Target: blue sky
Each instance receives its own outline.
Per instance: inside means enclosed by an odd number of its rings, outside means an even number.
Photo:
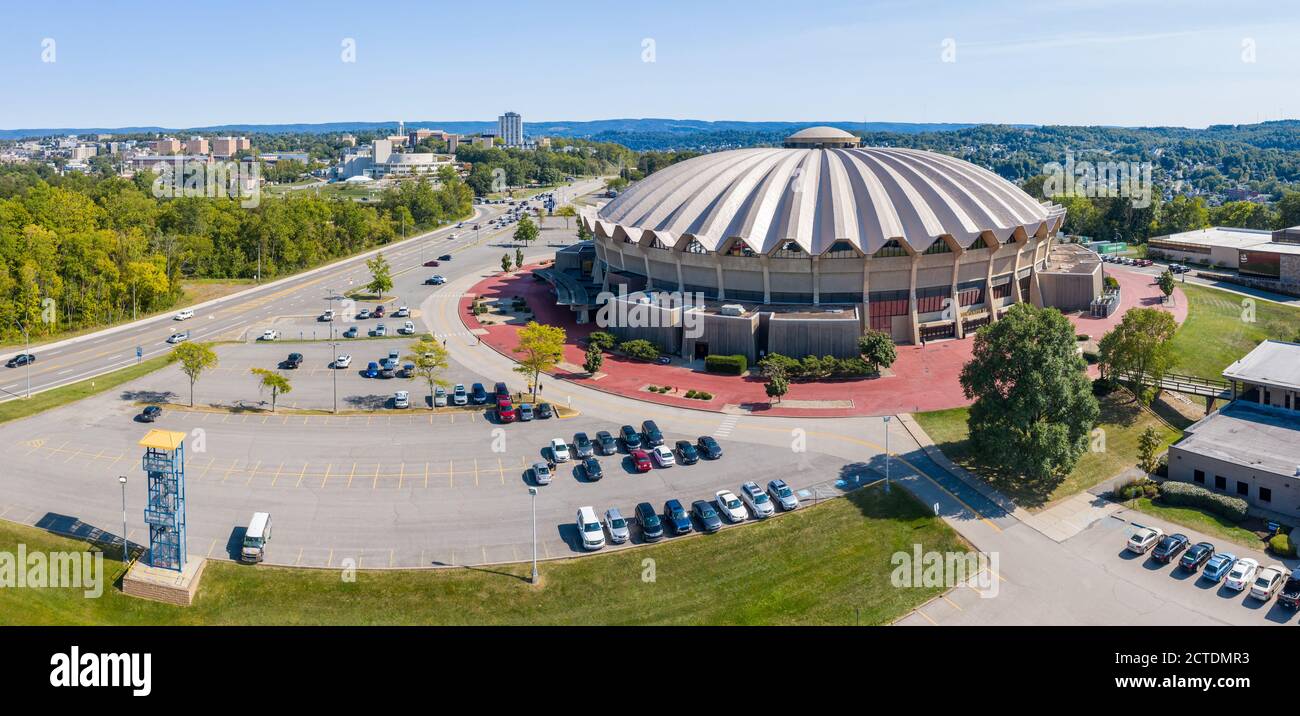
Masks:
[[[4,8],[0,43],[0,128],[153,125],[184,127],[210,124],[397,120],[487,120],[510,108],[530,120],[582,120],[621,117],[662,117],[740,120],[970,122],[1199,126],[1300,117],[1300,4],[1290,2],[1091,0],[1016,2],[871,0],[586,2],[295,2],[101,2],[29,2]],[[345,38],[355,39],[356,62],[341,61]],[[54,62],[42,62],[42,41],[53,39]],[[654,62],[644,61],[646,39],[653,40]]]

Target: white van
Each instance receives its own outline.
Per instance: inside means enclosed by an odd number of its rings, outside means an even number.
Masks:
[[[193,309],[184,309],[175,314],[174,320],[181,321],[190,319],[194,317],[195,313]]]
[[[577,511],[576,524],[585,550],[598,550],[605,546],[604,530],[592,506],[583,506]]]
[[[253,516],[245,533],[240,554],[240,558],[242,562],[257,563],[263,561],[266,543],[270,541],[272,528],[270,514],[263,512],[256,512]]]

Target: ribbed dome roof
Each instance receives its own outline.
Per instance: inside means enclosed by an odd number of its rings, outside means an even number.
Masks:
[[[844,130],[828,126],[815,126],[805,128],[796,132],[788,137],[787,140],[841,140],[845,139],[849,140],[856,139],[856,135]]]
[[[620,227],[635,242],[657,238],[668,245],[695,238],[706,250],[715,251],[733,237],[741,238],[755,251],[763,254],[790,240],[811,254],[822,254],[838,241],[848,241],[866,254],[873,254],[891,238],[903,241],[920,253],[943,235],[951,235],[960,246],[969,247],[986,230],[1003,242],[1019,228],[1032,235],[1046,222],[1050,228],[1065,212],[1060,206],[1042,204],[1013,184],[987,170],[947,155],[901,148],[810,149],[791,148],[751,148],[707,154],[669,166],[632,185],[598,212],[596,220],[610,236]]]

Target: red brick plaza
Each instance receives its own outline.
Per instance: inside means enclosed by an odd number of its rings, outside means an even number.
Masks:
[[[792,383],[781,402],[770,402],[760,378],[713,375],[681,364],[655,365],[607,354],[599,377],[591,379],[583,371],[585,337],[599,327],[592,323],[578,325],[570,309],[556,305],[550,284],[532,277],[533,265],[511,274],[504,274],[481,281],[459,300],[458,312],[467,329],[485,329],[482,341],[503,355],[514,358],[519,324],[482,325],[470,309],[472,295],[489,299],[524,297],[538,322],[563,327],[568,335],[564,363],[553,373],[557,377],[611,393],[662,404],[713,411],[741,407],[762,415],[812,417],[866,416],[937,410],[968,405],[957,380],[961,369],[971,356],[973,338],[935,342],[922,346],[898,346],[898,358],[889,375],[877,378]],[[1118,323],[1124,312],[1136,307],[1156,307],[1171,312],[1181,325],[1187,315],[1187,302],[1181,290],[1176,289],[1169,304],[1162,305],[1162,295],[1152,276],[1108,268],[1107,274],[1116,278],[1121,285],[1122,306],[1114,315],[1103,320],[1075,314],[1070,317],[1078,331],[1098,339]],[[684,398],[687,390],[706,391],[714,397],[707,401]],[[644,389],[650,385],[675,387],[676,391],[661,395]]]

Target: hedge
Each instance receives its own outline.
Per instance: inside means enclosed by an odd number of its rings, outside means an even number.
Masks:
[[[660,351],[656,345],[647,340],[641,339],[634,339],[622,343],[618,346],[620,351],[629,357],[647,361],[652,361],[658,358]]]
[[[747,356],[740,354],[735,355],[707,355],[705,361],[705,368],[707,372],[734,375],[744,375],[748,368]]]
[[[829,355],[820,357],[812,355],[797,359],[777,353],[770,353],[760,361],[760,367],[766,369],[774,369],[782,374],[790,381],[814,381],[829,378],[846,378],[865,377],[875,373],[867,362],[860,357],[838,358]]]
[[[1201,508],[1231,520],[1239,522],[1246,518],[1248,510],[1248,503],[1242,499],[1216,493],[1192,484],[1167,480],[1161,487],[1161,499],[1168,504],[1188,506]]]
[[[603,351],[609,351],[613,349],[617,342],[617,338],[614,334],[604,331],[593,331],[588,337],[588,344],[594,346]]]
[[[1297,553],[1295,545],[1290,539],[1288,534],[1280,533],[1270,537],[1268,544],[1270,550],[1275,554],[1282,557],[1295,557]]]

